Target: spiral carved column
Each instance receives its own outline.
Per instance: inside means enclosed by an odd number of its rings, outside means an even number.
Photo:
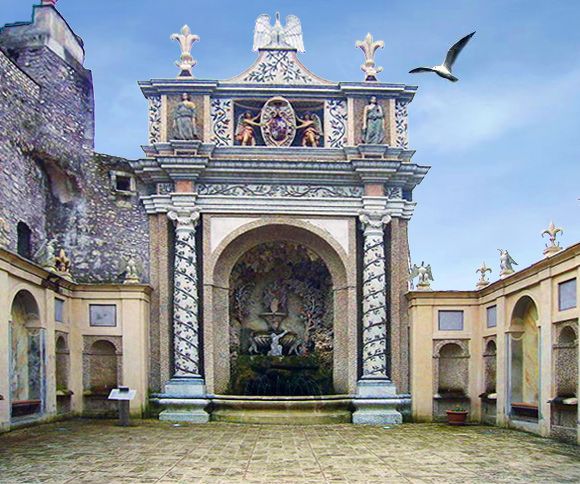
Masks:
[[[174,310],[173,320],[174,338],[174,377],[181,378],[200,378],[199,323],[199,303],[195,232],[200,215],[196,209],[191,211],[169,211],[168,216],[175,224],[174,296],[173,300]]]
[[[366,212],[360,214],[364,232],[363,278],[362,297],[362,366],[362,379],[383,379],[388,380],[387,369],[387,305],[384,240],[383,226],[390,222],[390,216],[382,212]]]

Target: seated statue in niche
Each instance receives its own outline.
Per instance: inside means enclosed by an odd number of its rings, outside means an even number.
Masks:
[[[175,140],[191,140],[198,139],[196,123],[196,104],[190,100],[189,94],[185,93],[182,96],[182,101],[175,107],[173,114],[173,135]]]
[[[254,130],[255,127],[260,127],[262,123],[256,122],[260,117],[261,113],[255,116],[250,111],[246,111],[238,117],[236,132],[236,139],[240,144],[242,146],[255,146],[256,142]]]
[[[302,124],[296,126],[296,129],[304,129],[301,140],[301,145],[304,147],[318,147],[322,132],[322,125],[319,116],[314,113],[306,112],[303,120],[297,117],[297,121]]]

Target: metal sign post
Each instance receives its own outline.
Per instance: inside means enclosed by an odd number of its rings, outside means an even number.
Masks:
[[[109,400],[117,400],[119,405],[119,425],[125,427],[130,426],[130,402],[135,398],[137,391],[135,390],[130,390],[129,387],[121,386],[117,389],[112,389],[108,397]]]

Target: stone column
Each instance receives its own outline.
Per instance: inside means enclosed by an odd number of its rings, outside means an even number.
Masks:
[[[353,414],[353,423],[368,424],[394,424],[402,422],[402,416],[397,410],[397,406],[410,403],[397,397],[396,387],[392,384],[387,373],[388,323],[384,231],[384,226],[392,220],[386,211],[361,211],[360,216],[364,232],[362,288],[362,375],[357,384],[357,394],[353,401],[356,410]]]
[[[201,367],[199,341],[199,303],[195,230],[200,217],[199,209],[180,209],[168,212],[168,217],[175,223],[175,250],[173,308],[174,351],[174,375],[165,387],[165,394],[158,401],[167,408],[160,415],[160,420],[202,422],[209,422],[209,415],[205,410],[210,401],[206,399],[205,384],[201,374]]]
[[[387,319],[387,299],[385,266],[384,227],[391,219],[389,215],[382,212],[363,212],[360,216],[364,232],[363,278],[362,297],[362,379],[375,379],[389,380],[387,373],[387,340],[388,336]]]
[[[174,353],[174,377],[181,378],[201,378],[200,370],[199,331],[199,306],[198,283],[196,249],[195,238],[195,228],[199,220],[199,210],[183,212],[171,211],[167,215],[175,223],[175,252],[174,275],[173,305]]]

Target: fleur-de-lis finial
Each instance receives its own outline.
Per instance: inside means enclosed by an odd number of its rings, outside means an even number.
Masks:
[[[550,239],[550,245],[546,244],[546,248],[543,253],[547,257],[556,253],[563,250],[559,243],[560,242],[556,243],[556,237],[558,233],[564,234],[562,228],[556,228],[553,219],[550,224],[548,229],[542,231],[541,235],[548,234]]]
[[[481,268],[477,269],[475,273],[481,273],[481,275],[480,279],[477,283],[476,287],[478,288],[476,289],[481,289],[486,286],[490,284],[490,281],[485,278],[486,271],[487,272],[491,273],[492,269],[487,267],[484,261],[483,260]]]
[[[191,30],[186,24],[181,30],[181,34],[172,34],[170,38],[172,41],[176,40],[179,42],[182,52],[180,60],[175,62],[176,66],[181,69],[179,76],[193,77],[191,70],[197,63],[191,56],[191,50],[194,43],[200,40],[199,35],[191,34]]]
[[[375,66],[374,56],[379,47],[383,49],[385,45],[383,41],[378,41],[374,42],[371,34],[367,33],[364,41],[356,41],[355,47],[361,49],[365,56],[365,63],[361,65],[361,69],[365,74],[365,81],[377,81],[376,74],[381,72],[384,68]]]

